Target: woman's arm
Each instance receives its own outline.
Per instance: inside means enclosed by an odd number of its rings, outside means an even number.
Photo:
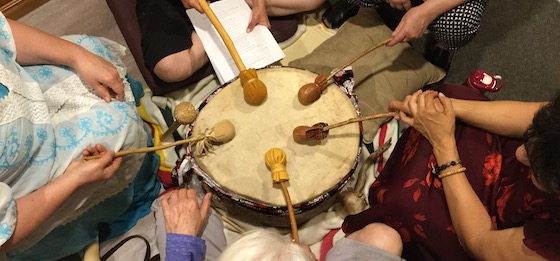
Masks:
[[[395,29],[392,35],[392,40],[386,46],[392,46],[398,43],[410,41],[422,37],[429,25],[436,19],[446,12],[468,1],[469,0],[429,0],[417,6],[410,8],[405,14],[398,25]],[[396,1],[399,4],[404,1]]]
[[[270,21],[269,21],[267,13],[265,0],[246,0],[246,1],[251,8],[252,10],[252,16],[247,28],[247,32],[251,32],[257,24],[263,25],[270,29],[271,27]]]
[[[51,35],[19,22],[7,19],[13,34],[16,47],[16,61],[20,64],[24,65],[45,64],[64,65],[72,68],[81,76],[83,80],[96,90],[101,97],[108,102],[115,96],[121,101],[124,99],[124,87],[123,80],[119,75],[115,66],[109,62],[81,47],[73,43],[58,37]]]
[[[460,172],[450,176],[442,178],[443,187],[452,222],[459,240],[466,251],[476,259],[489,260],[543,260],[543,258],[525,246],[522,241],[524,236],[522,227],[500,230],[495,230],[486,209],[472,188],[464,172]],[[415,93],[408,102],[411,112],[410,117],[401,112],[401,119],[412,126],[424,135],[433,147],[433,153],[438,163],[442,163],[459,160],[459,156],[454,135],[455,127],[455,112],[452,105],[452,101],[441,93],[428,91],[424,93]],[[457,165],[445,169],[445,173],[457,170],[463,166]]]
[[[15,200],[17,212],[17,219],[15,229],[9,240],[0,247],[0,252],[6,252],[23,240],[33,232],[53,213],[57,210],[66,199],[70,197],[77,188],[83,185],[97,181],[109,179],[119,167],[122,160],[121,158],[114,158],[115,153],[111,151],[105,152],[105,148],[101,145],[96,145],[96,148],[90,147],[83,151],[83,155],[87,156],[102,152],[104,153],[103,157],[99,159],[90,161],[80,160],[72,162],[61,176],[37,190],[29,194]]]
[[[509,101],[475,101],[469,100],[451,99],[453,107],[456,113],[457,118],[469,124],[499,135],[511,137],[522,137],[531,124],[535,113],[548,102],[531,102]]]
[[[211,201],[211,194],[207,192],[199,205],[196,189],[178,189],[165,194],[160,198],[165,224],[167,234],[166,239],[166,260],[202,260],[204,257],[204,240],[196,237],[201,236],[208,220]],[[177,243],[182,241],[188,245],[181,245]]]
[[[460,120],[471,125],[488,131],[497,134],[509,137],[522,137],[532,122],[535,113],[548,102],[531,102],[509,101],[479,101],[455,99],[450,99],[455,113],[455,117]],[[409,95],[402,101],[391,101],[389,104],[389,110],[396,110],[401,111],[407,115],[411,115],[408,103],[413,95]],[[421,91],[416,92],[421,94]]]

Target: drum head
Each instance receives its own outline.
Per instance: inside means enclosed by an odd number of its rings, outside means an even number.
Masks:
[[[191,133],[201,133],[223,119],[232,122],[237,133],[232,141],[215,147],[210,154],[203,156],[195,156],[196,168],[210,186],[225,193],[261,204],[271,206],[287,206],[278,185],[273,183],[270,172],[265,165],[264,156],[270,148],[280,148],[286,153],[287,163],[286,167],[289,177],[288,189],[293,203],[297,205],[313,204],[331,191],[340,189],[347,181],[357,164],[360,151],[361,124],[355,123],[330,130],[327,138],[311,145],[294,143],[292,132],[295,127],[302,125],[309,126],[321,122],[332,124],[358,116],[355,100],[351,100],[347,94],[334,84],[329,85],[318,101],[306,106],[300,104],[296,96],[300,87],[315,80],[317,74],[299,69],[282,67],[257,70],[259,79],[267,86],[268,96],[264,103],[258,106],[249,105],[244,100],[242,87],[238,79],[222,87],[210,96],[199,108],[199,112]]]

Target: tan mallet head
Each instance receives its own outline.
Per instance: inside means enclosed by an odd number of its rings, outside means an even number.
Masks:
[[[133,154],[142,153],[146,153],[169,148],[193,142],[195,143],[195,148],[198,154],[196,155],[202,155],[197,151],[201,150],[204,152],[208,151],[212,148],[213,144],[222,144],[231,141],[235,135],[235,129],[232,123],[227,120],[222,120],[214,125],[211,129],[206,129],[205,133],[194,135],[191,137],[186,139],[164,144],[159,146],[119,151],[115,153],[115,157],[120,157]],[[83,159],[88,160],[100,158],[103,155],[95,155],[91,156],[83,157]]]
[[[221,143],[225,143],[230,141],[234,138],[236,133],[234,125],[228,120],[223,120],[218,122],[213,126],[211,130],[212,130],[211,135],[215,138],[217,142]]]
[[[204,138],[198,141],[194,145],[194,154],[199,156],[201,155],[205,155],[213,150],[214,145],[226,143],[230,141],[234,138],[236,133],[234,125],[228,120],[223,120],[216,123],[212,128],[203,130],[203,133],[196,134],[193,136],[203,136]]]
[[[168,138],[179,126],[188,124],[192,123],[196,119],[197,113],[195,107],[191,103],[187,102],[181,102],[175,107],[174,112],[174,116],[175,120],[171,126],[160,136],[160,140],[164,140]]]

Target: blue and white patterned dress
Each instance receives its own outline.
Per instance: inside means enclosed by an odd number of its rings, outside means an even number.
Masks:
[[[12,235],[16,221],[16,209],[14,200],[27,194],[43,186],[61,175],[72,161],[81,156],[81,152],[86,146],[100,143],[112,150],[117,150],[143,147],[147,145],[147,136],[142,121],[137,112],[129,84],[125,80],[125,102],[114,101],[107,103],[100,98],[70,68],[49,65],[21,66],[15,61],[17,51],[9,25],[5,17],[0,12],[0,244],[4,244]],[[92,184],[81,187],[36,231],[13,251],[16,253],[34,245],[54,229],[76,220],[86,211],[108,198],[118,194],[131,184],[139,170],[145,155],[125,156],[119,169],[113,178],[102,184]],[[123,79],[126,73],[120,58],[124,53],[125,48],[107,39],[80,35],[64,37],[91,51],[116,65]]]

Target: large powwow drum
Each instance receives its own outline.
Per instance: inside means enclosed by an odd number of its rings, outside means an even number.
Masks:
[[[236,129],[235,138],[229,142],[215,147],[209,154],[202,156],[194,156],[194,170],[203,182],[204,187],[214,193],[213,204],[227,211],[228,215],[255,224],[279,227],[290,227],[287,206],[279,185],[273,183],[271,173],[266,167],[264,157],[266,152],[272,148],[279,148],[286,152],[286,167],[289,177],[288,189],[293,205],[297,220],[300,225],[333,205],[336,196],[352,175],[357,165],[361,148],[361,125],[357,123],[348,125],[330,130],[328,137],[320,141],[313,141],[309,144],[297,144],[291,136],[295,127],[302,125],[310,126],[318,122],[334,123],[357,117],[357,104],[354,97],[333,83],[325,90],[319,100],[307,106],[300,104],[297,98],[298,90],[305,84],[314,82],[317,75],[311,72],[299,69],[284,67],[275,67],[258,70],[258,78],[267,86],[268,95],[264,103],[258,106],[249,105],[244,101],[242,88],[239,78],[219,88],[205,100],[199,108],[199,113],[192,129],[192,133],[202,133],[207,126],[213,126],[217,121],[230,120]]]

